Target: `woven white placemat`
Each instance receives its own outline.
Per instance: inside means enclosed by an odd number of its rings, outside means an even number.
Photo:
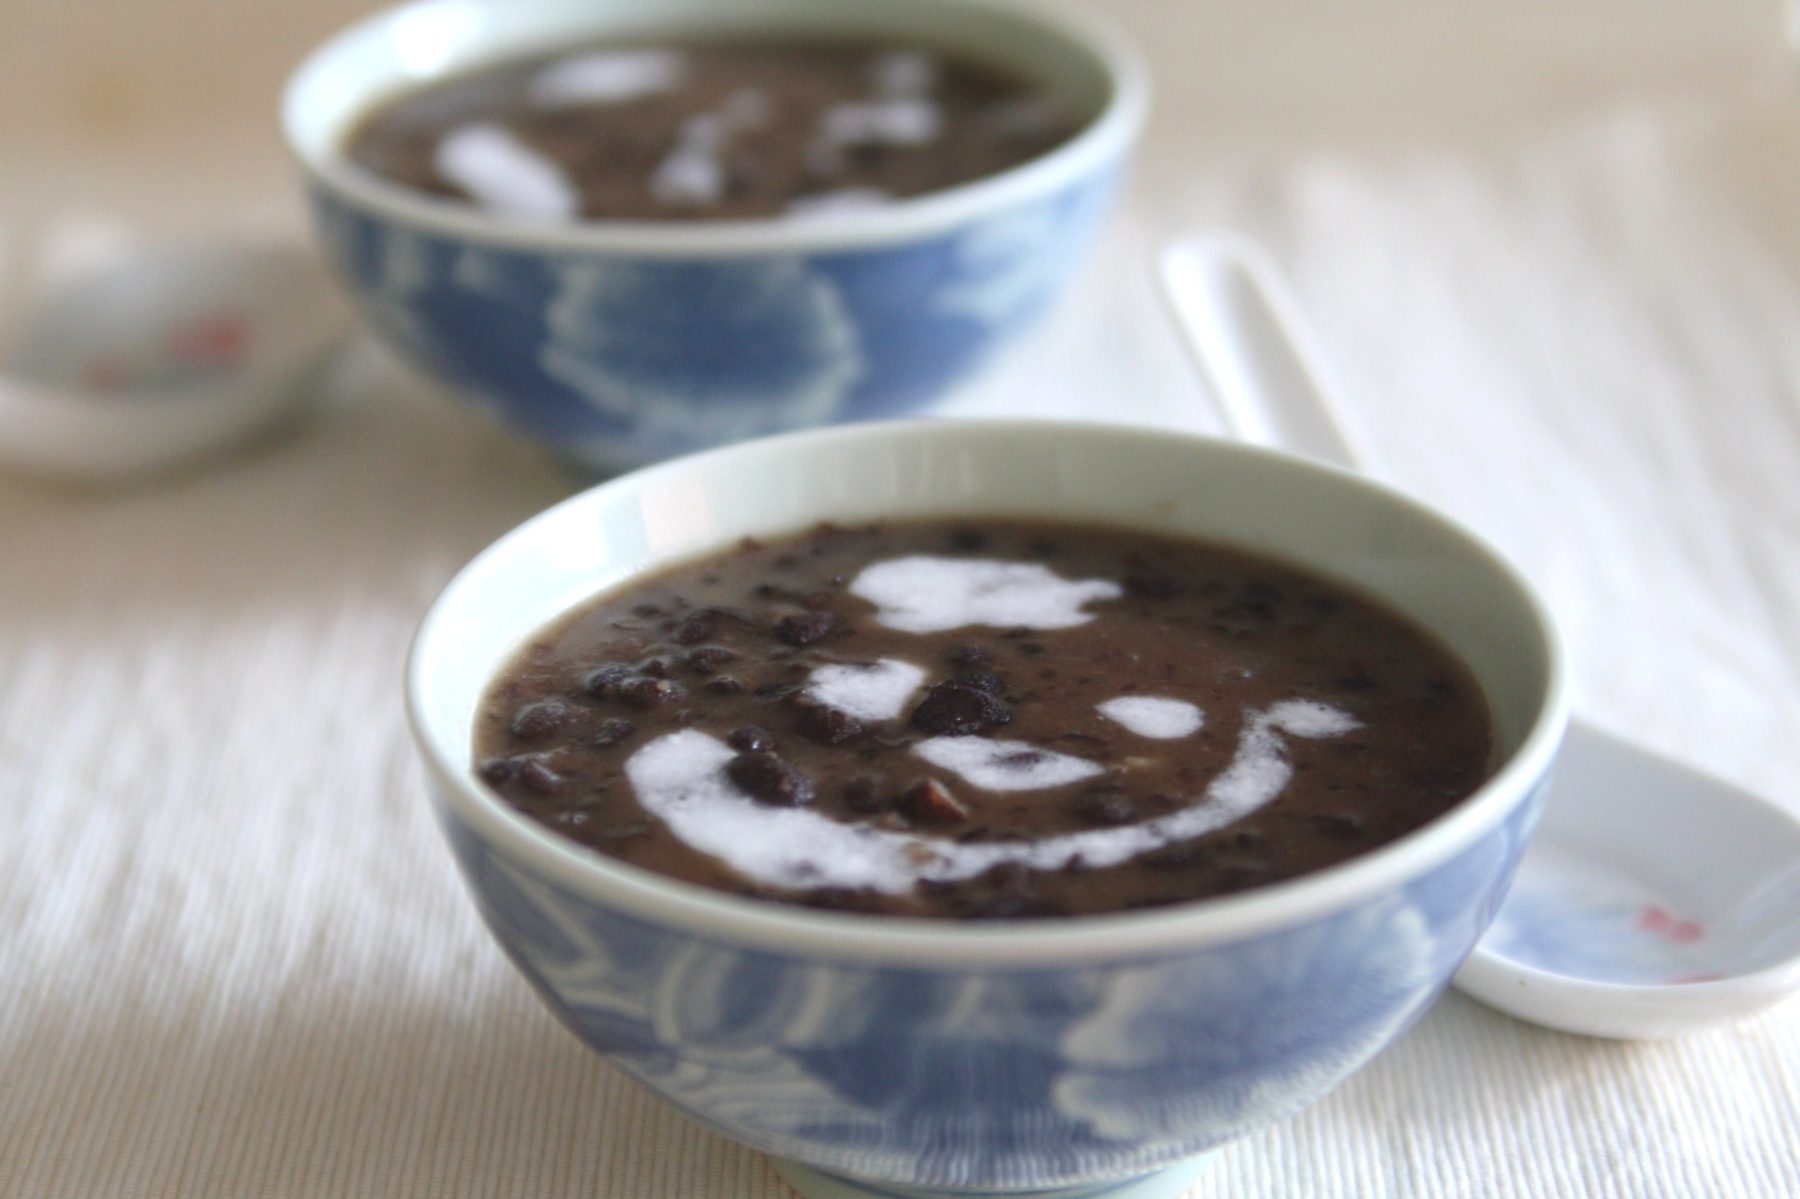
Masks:
[[[760,1159],[677,1117],[583,1050],[546,1015],[481,931],[428,817],[399,714],[399,671],[412,626],[438,587],[483,543],[576,485],[544,460],[363,354],[336,386],[342,400],[294,436],[209,474],[124,493],[81,494],[0,478],[0,1190],[0,1197],[683,1196],[771,1199],[788,1194]],[[1671,9],[1661,30],[1617,22],[1619,4],[1576,19],[1545,3],[1452,18],[1446,6],[1386,2],[1395,23],[1241,0],[1202,7],[1135,0],[1118,8],[1151,51],[1164,91],[1142,167],[1099,260],[1044,333],[951,407],[962,412],[1018,411],[1210,426],[1150,291],[1149,254],[1164,236],[1224,224],[1264,239],[1317,322],[1374,444],[1396,478],[1490,534],[1541,582],[1567,621],[1585,714],[1754,788],[1800,804],[1800,101],[1769,6]],[[1309,1113],[1229,1147],[1194,1196],[1779,1196],[1800,1193],[1800,1004],[1690,1040],[1638,1047],[1543,1033],[1451,994],[1390,1052]]]

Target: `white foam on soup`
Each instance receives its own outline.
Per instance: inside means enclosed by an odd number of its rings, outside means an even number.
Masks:
[[[808,169],[816,175],[830,177],[841,173],[846,167],[845,150],[854,146],[922,146],[936,141],[942,129],[943,113],[939,105],[919,94],[901,94],[870,101],[854,101],[834,105],[822,112],[806,154]]]
[[[967,782],[983,789],[1001,792],[1048,789],[1079,782],[1105,772],[1104,766],[1081,758],[1038,748],[1025,741],[992,739],[967,735],[928,738],[912,746],[915,754],[935,766],[953,772]]]
[[[440,139],[434,153],[434,168],[487,209],[505,216],[541,221],[571,221],[579,214],[580,198],[568,176],[553,160],[529,146],[504,126],[490,121],[456,127]]]
[[[743,875],[770,885],[792,888],[844,885],[895,893],[911,887],[918,876],[906,860],[902,838],[867,826],[844,824],[802,808],[776,808],[757,804],[732,784],[724,769],[736,752],[710,735],[685,729],[652,740],[628,757],[624,768],[641,804],[660,819],[684,842],[723,861]]]
[[[889,99],[847,102],[828,107],[820,116],[820,134],[824,140],[839,146],[864,144],[914,146],[928,144],[940,135],[943,119],[942,109],[935,102],[915,96],[901,96]]]
[[[1207,795],[1224,810],[1245,814],[1268,802],[1284,788],[1292,775],[1292,766],[1287,757],[1280,734],[1311,738],[1337,736],[1360,727],[1359,722],[1337,708],[1311,701],[1284,701],[1247,717],[1233,761],[1209,785]]]
[[[1096,704],[1096,710],[1103,716],[1139,736],[1151,739],[1178,739],[1190,736],[1203,726],[1204,714],[1199,707],[1187,701],[1172,698],[1144,696],[1123,696]]]
[[[938,60],[925,52],[913,50],[890,50],[878,54],[870,65],[870,75],[876,92],[885,98],[906,98],[920,96],[932,90],[938,83],[940,72]]]
[[[686,207],[714,205],[724,199],[729,177],[725,157],[730,138],[739,131],[756,127],[767,119],[769,107],[766,95],[751,88],[732,93],[716,111],[697,114],[685,121],[674,146],[653,172],[649,184],[652,194],[661,202]]]
[[[1106,868],[1168,844],[1195,838],[1234,822],[1277,797],[1292,775],[1282,736],[1329,737],[1360,727],[1342,711],[1310,701],[1290,701],[1248,714],[1235,759],[1191,807],[1136,825],[1086,831],[1025,842],[963,843],[836,821],[807,809],[762,806],[734,785],[725,770],[736,752],[719,740],[696,730],[680,730],[651,740],[627,758],[624,769],[640,803],[689,846],[720,859],[742,875],[768,885],[790,889],[830,886],[901,894],[921,882],[969,879],[1005,862],[1040,870],[1061,869],[1079,857],[1084,868]],[[1048,761],[1066,757],[1019,742],[994,742],[982,754],[1016,755],[1028,750]],[[1010,781],[1035,768],[1020,759],[1002,768]],[[931,741],[977,742],[982,738],[938,738]],[[974,759],[974,751],[959,747],[955,753]]]
[[[878,721],[896,718],[927,675],[919,666],[898,659],[882,659],[872,664],[829,664],[816,667],[809,676],[803,693],[821,704],[862,720]]]
[[[877,622],[903,632],[929,633],[976,625],[1038,629],[1058,629],[1079,626],[1094,618],[1082,609],[1087,602],[1118,597],[1123,591],[1117,583],[1102,579],[1066,580],[1042,564],[979,559],[910,556],[878,562],[864,568],[850,585],[849,592],[878,605]]]
[[[651,191],[658,200],[680,206],[699,206],[718,203],[723,197],[726,184],[725,168],[716,151],[703,147],[678,145],[657,167],[651,178]]]
[[[528,83],[528,98],[539,108],[557,108],[588,104],[619,104],[676,90],[686,78],[685,56],[675,51],[659,49],[597,51],[565,57],[539,70]]]

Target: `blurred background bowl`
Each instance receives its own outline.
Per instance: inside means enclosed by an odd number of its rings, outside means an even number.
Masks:
[[[1101,220],[1142,121],[1148,97],[1145,70],[1121,39],[1088,18],[982,0],[529,0],[425,0],[364,19],[318,48],[291,77],[282,109],[287,140],[301,163],[324,249],[374,329],[412,363],[566,457],[603,471],[774,431],[912,412],[937,399],[1039,316],[1069,276]],[[1040,82],[1085,121],[1078,135],[1020,167],[871,210],[808,219],[531,225],[414,193],[349,164],[341,147],[352,125],[382,98],[498,61],[619,36],[637,39],[698,29],[710,36],[785,30],[945,45]]]

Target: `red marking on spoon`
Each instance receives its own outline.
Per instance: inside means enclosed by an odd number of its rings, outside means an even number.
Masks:
[[[235,312],[221,311],[173,328],[165,337],[166,352],[175,360],[200,365],[223,366],[234,365],[246,355],[251,338],[250,323]]]
[[[1689,944],[1700,940],[1704,934],[1704,928],[1699,922],[1675,917],[1664,908],[1653,904],[1642,907],[1637,920],[1637,928],[1678,944]]]

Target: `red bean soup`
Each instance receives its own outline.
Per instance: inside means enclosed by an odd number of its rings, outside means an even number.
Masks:
[[[600,45],[491,66],[392,98],[367,114],[348,135],[345,149],[351,161],[403,187],[515,218],[548,222],[803,217],[869,208],[988,176],[1037,157],[1073,136],[1084,122],[1042,86],[942,47],[799,36]]]
[[[558,834],[626,863],[713,889],[810,907],[920,917],[987,919],[1118,912],[1243,891],[1336,864],[1416,829],[1467,797],[1492,771],[1489,709],[1468,670],[1414,622],[1341,584],[1235,549],[1108,528],[998,520],[819,527],[790,540],[752,541],[590,600],[536,635],[489,687],[475,722],[478,773],[509,803]]]

